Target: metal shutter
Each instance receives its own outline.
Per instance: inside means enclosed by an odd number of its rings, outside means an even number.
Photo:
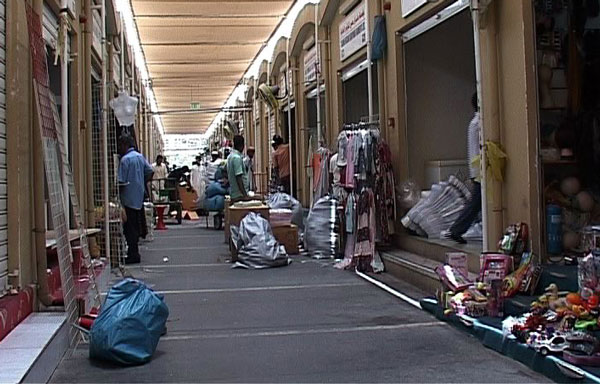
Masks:
[[[8,283],[8,261],[7,206],[7,174],[6,151],[6,72],[6,17],[6,0],[0,0],[0,296],[4,294]]]

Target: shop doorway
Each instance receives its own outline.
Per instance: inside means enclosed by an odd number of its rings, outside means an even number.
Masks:
[[[469,246],[462,246],[468,253],[479,254],[482,245],[481,204],[481,186],[472,180],[477,174],[468,167],[479,148],[479,124],[475,114],[477,108],[475,62],[473,27],[467,1],[457,1],[435,16],[403,34],[406,126],[409,178],[414,181],[420,190],[431,191],[433,197],[439,190],[446,191],[430,201],[431,211],[427,220],[412,222],[407,226],[429,241],[439,241],[455,247],[466,239]],[[452,233],[453,239],[447,239]]]
[[[290,159],[292,167],[291,174],[293,188],[291,192],[293,197],[298,198],[297,188],[298,176],[298,171],[296,158],[297,150],[297,143],[295,142],[296,134],[296,127],[295,114],[296,110],[294,101],[291,104],[291,111],[289,111],[291,115],[291,119],[288,120],[288,112],[289,108],[287,105],[284,107],[280,116],[283,122],[282,126],[283,128],[282,136],[285,142],[289,144],[290,150]]]

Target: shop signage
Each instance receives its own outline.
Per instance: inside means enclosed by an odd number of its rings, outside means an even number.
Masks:
[[[406,18],[408,16],[426,4],[429,0],[401,0],[401,5],[402,17]]]
[[[193,110],[199,110],[200,108],[200,103],[198,102],[191,102],[190,105],[190,109]]]
[[[290,96],[293,95],[293,73],[292,69],[289,69],[288,71],[288,75],[287,79],[288,83],[288,91]]]
[[[346,59],[359,50],[367,44],[366,15],[365,3],[361,2],[358,6],[343,19],[339,27],[340,49],[340,56],[342,61]]]
[[[317,62],[317,55],[316,44],[306,52],[304,56],[304,83],[312,82],[316,80],[317,68],[316,64]]]

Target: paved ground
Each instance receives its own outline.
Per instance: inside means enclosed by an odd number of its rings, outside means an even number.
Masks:
[[[171,312],[167,335],[162,338],[154,359],[146,366],[123,368],[91,361],[87,358],[87,346],[81,346],[57,368],[51,382],[488,382],[542,382],[546,379],[517,363],[483,347],[480,342],[380,290],[349,272],[333,269],[330,264],[299,257],[288,267],[257,271],[230,269],[222,232],[189,226],[173,227],[142,248],[143,265],[130,270],[135,277],[144,280],[156,290],[164,293]]]

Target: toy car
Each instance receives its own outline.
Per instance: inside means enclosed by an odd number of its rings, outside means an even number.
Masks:
[[[580,320],[576,321],[574,328],[576,330],[586,330],[590,331],[594,330],[598,328],[597,321],[596,319],[592,319],[590,320]]]
[[[538,337],[533,341],[531,346],[538,352],[545,356],[551,353],[561,353],[571,345],[567,340],[565,336],[561,334],[556,334],[548,338]]]

